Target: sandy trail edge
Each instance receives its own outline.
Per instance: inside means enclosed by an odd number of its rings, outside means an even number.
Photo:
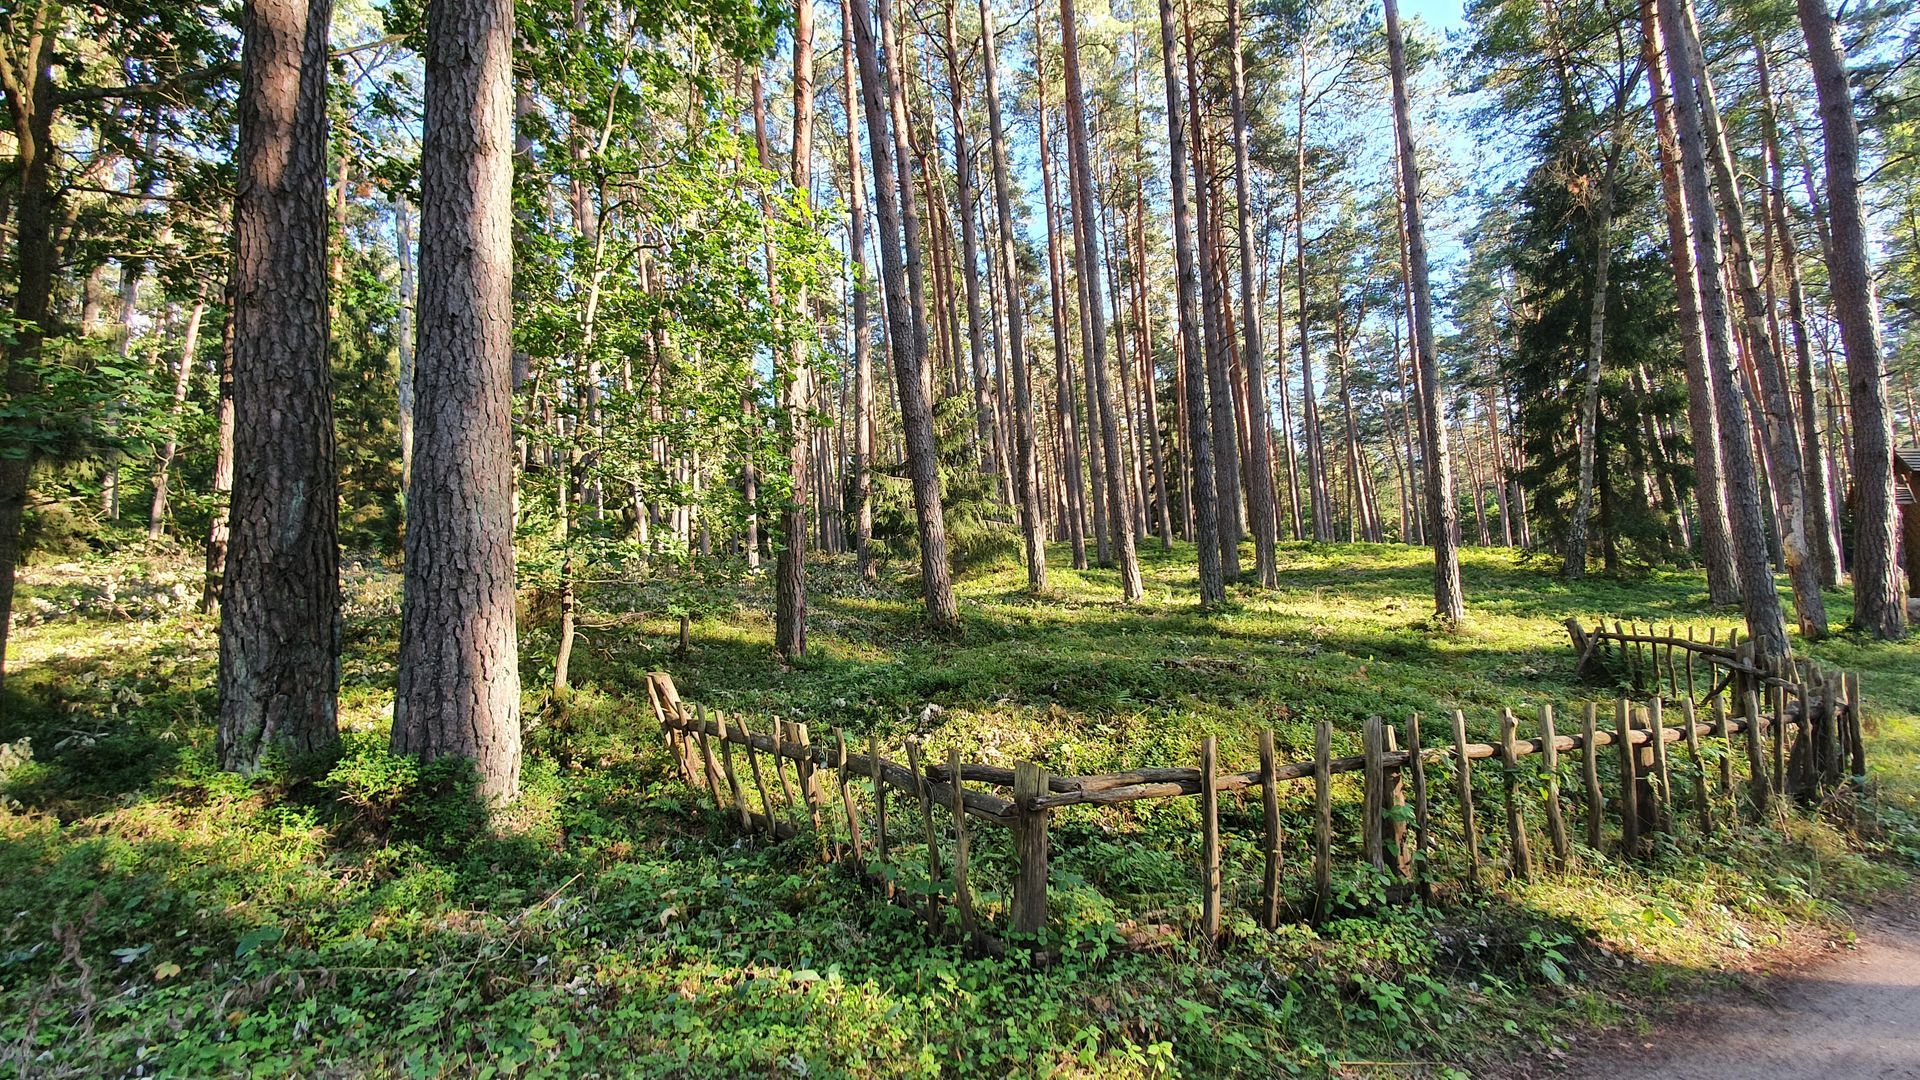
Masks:
[[[1563,1076],[1575,1080],[1766,1080],[1920,1080],[1920,897],[1905,889],[1882,904],[1856,910],[1857,944],[1827,959],[1756,979],[1750,986],[1683,1007],[1645,1033],[1615,1032],[1594,1039],[1575,1055]],[[1548,1075],[1536,1065],[1515,1075]]]

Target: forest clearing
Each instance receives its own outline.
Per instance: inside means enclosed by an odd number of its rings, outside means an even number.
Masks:
[[[22,0],[0,5],[0,1001],[0,1077],[410,1076],[1475,1076],[1723,1060],[1615,1053],[1627,1039],[1750,1048],[1756,1074],[1846,1080],[1818,1058],[1843,1040],[1870,1071],[1920,992],[1852,983],[1797,1001],[1834,1024],[1771,1042],[1673,1019],[1855,941],[1856,914],[1910,918],[1920,851],[1920,216],[1920,6],[1896,0],[1360,0]],[[1887,971],[1906,939],[1875,931],[1847,971]]]
[[[1419,548],[1281,544],[1279,589],[1236,588],[1226,611],[1201,619],[1183,601],[1192,563],[1150,552],[1142,603],[1116,602],[1109,572],[1061,573],[1044,601],[1026,597],[1016,561],[962,582],[959,636],[926,632],[910,587],[862,587],[842,568],[818,565],[814,655],[785,672],[769,666],[766,597],[719,588],[697,598],[638,586],[595,593],[578,694],[529,730],[526,792],[494,839],[471,833],[472,805],[443,770],[423,769],[386,749],[397,597],[389,568],[347,571],[341,757],[324,772],[246,780],[219,771],[211,755],[213,622],[169,593],[194,570],[161,550],[146,561],[28,572],[14,692],[42,704],[10,729],[46,750],[7,770],[0,893],[11,916],[4,1010],[10,1069],[32,1073],[447,1073],[493,1065],[526,1073],[917,1075],[927,1074],[1116,1075],[1349,1071],[1341,1061],[1452,1062],[1464,1072],[1580,1050],[1592,1025],[1616,1024],[1848,931],[1847,904],[1898,884],[1920,839],[1920,664],[1915,645],[1838,639],[1809,647],[1820,660],[1857,671],[1870,708],[1872,796],[1837,819],[1788,818],[1707,838],[1680,829],[1641,860],[1601,859],[1581,848],[1567,870],[1548,870],[1539,807],[1529,812],[1543,864],[1532,882],[1513,881],[1492,845],[1479,889],[1444,880],[1434,903],[1378,904],[1370,871],[1342,863],[1331,917],[1260,928],[1257,829],[1230,828],[1224,942],[1202,935],[1195,799],[1129,805],[1058,823],[1047,965],[1017,946],[998,959],[937,936],[842,865],[823,865],[811,833],[776,842],[752,839],[677,777],[646,701],[645,672],[672,669],[688,695],[752,717],[844,725],[855,746],[924,734],[930,761],[961,745],[1004,764],[1030,757],[1065,773],[1190,763],[1207,734],[1230,760],[1253,760],[1256,730],[1273,726],[1284,750],[1310,749],[1314,721],[1334,719],[1340,749],[1357,746],[1356,717],[1461,708],[1484,737],[1499,706],[1556,702],[1565,716],[1613,687],[1580,682],[1559,614],[1697,620],[1705,580],[1680,571],[1566,587],[1508,552],[1466,549],[1462,574],[1483,612],[1470,631],[1436,636],[1425,617],[1427,569]],[[913,865],[919,825],[899,802],[896,858]],[[1289,840],[1289,892],[1307,893],[1304,840]],[[680,656],[676,602],[699,610]],[[1340,850],[1358,850],[1343,789]],[[1290,794],[1286,820],[1308,836],[1304,806]]]

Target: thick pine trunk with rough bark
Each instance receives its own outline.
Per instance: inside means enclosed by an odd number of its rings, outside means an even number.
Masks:
[[[1824,143],[1830,226],[1829,281],[1846,360],[1853,432],[1854,544],[1852,563],[1856,626],[1880,638],[1899,638],[1907,630],[1904,577],[1896,559],[1898,524],[1892,474],[1892,427],[1887,398],[1886,371],[1869,260],[1865,213],[1860,196],[1858,135],[1839,30],[1822,0],[1797,0],[1797,10],[1814,76]]]
[[[1399,168],[1404,194],[1409,269],[1414,302],[1415,343],[1419,356],[1420,396],[1429,436],[1425,452],[1428,530],[1434,552],[1434,589],[1437,617],[1452,624],[1465,618],[1465,606],[1457,557],[1458,526],[1433,329],[1427,251],[1421,205],[1420,177],[1412,129],[1406,79],[1405,51],[1395,0],[1385,0],[1393,106],[1400,150]]]
[[[1187,489],[1191,494],[1201,607],[1215,606],[1225,600],[1224,579],[1219,550],[1219,525],[1205,368],[1200,336],[1199,285],[1192,220],[1185,173],[1187,156],[1183,91],[1176,68],[1176,23],[1171,0],[1159,0],[1159,8],[1170,157],[1170,199],[1173,211],[1177,282],[1176,294],[1183,369],[1183,404],[1187,435]]]
[[[510,0],[436,0],[427,11],[420,220],[415,460],[408,520],[393,750],[430,759],[451,756],[472,760],[484,799],[505,800],[517,793],[521,743],[513,549],[512,368],[511,338],[513,111],[512,77],[513,11]]]
[[[271,756],[308,754],[336,743],[340,620],[336,484],[329,348],[326,82],[331,0],[257,0],[244,8],[235,234],[233,391],[235,468],[229,521],[230,541],[220,612],[218,759],[225,769],[251,773]]]

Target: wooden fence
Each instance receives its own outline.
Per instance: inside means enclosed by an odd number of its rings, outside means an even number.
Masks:
[[[925,844],[924,917],[936,932],[950,925],[976,942],[999,945],[975,904],[971,836],[981,825],[1011,830],[1012,880],[1005,930],[1037,934],[1047,925],[1051,819],[1069,808],[1197,796],[1200,800],[1202,931],[1217,939],[1222,925],[1221,796],[1260,790],[1264,867],[1257,918],[1272,927],[1284,918],[1281,784],[1312,783],[1312,895],[1296,909],[1321,918],[1333,903],[1333,775],[1361,774],[1360,851],[1397,898],[1431,887],[1440,817],[1452,813],[1469,883],[1479,881],[1497,837],[1511,875],[1529,880],[1537,867],[1528,817],[1544,814],[1546,855],[1552,866],[1608,853],[1611,822],[1618,824],[1617,854],[1635,856],[1691,816],[1702,834],[1712,834],[1730,815],[1784,813],[1792,795],[1811,802],[1865,771],[1858,680],[1789,660],[1763,665],[1741,644],[1571,626],[1586,669],[1597,650],[1615,658],[1638,654],[1633,671],[1658,673],[1656,694],[1584,705],[1574,733],[1562,733],[1552,705],[1537,710],[1537,734],[1523,738],[1513,709],[1501,709],[1496,744],[1470,741],[1464,714],[1456,709],[1440,738],[1429,741],[1418,713],[1399,727],[1372,716],[1362,723],[1360,755],[1333,756],[1331,722],[1316,724],[1312,760],[1280,762],[1272,730],[1260,732],[1258,766],[1223,772],[1214,737],[1202,741],[1196,766],[1151,768],[1093,776],[1057,776],[1032,761],[1006,767],[963,762],[957,747],[941,762],[925,762],[919,740],[904,743],[905,764],[887,758],[873,735],[860,753],[837,728],[817,743],[808,725],[770,718],[756,731],[745,718],[685,703],[664,671],[648,677],[653,708],[684,780],[707,793],[748,832],[783,838],[812,833],[822,859],[847,861],[892,888],[898,841]],[[1493,826],[1482,826],[1471,774],[1482,761],[1498,761],[1501,815]],[[1709,674],[1696,697],[1695,670]],[[1584,823],[1583,847],[1572,835]]]

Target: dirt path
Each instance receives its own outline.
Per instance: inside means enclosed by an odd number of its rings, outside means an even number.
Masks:
[[[1881,1080],[1885,1078],[1920,1078],[1920,912],[1909,893],[1897,907],[1861,910],[1856,914],[1857,946],[1825,960],[1781,974],[1758,977],[1752,987],[1719,999],[1682,1008],[1645,1034],[1625,1033],[1598,1038],[1577,1054],[1566,1076],[1580,1080],[1636,1080],[1659,1077],[1668,1080]]]

